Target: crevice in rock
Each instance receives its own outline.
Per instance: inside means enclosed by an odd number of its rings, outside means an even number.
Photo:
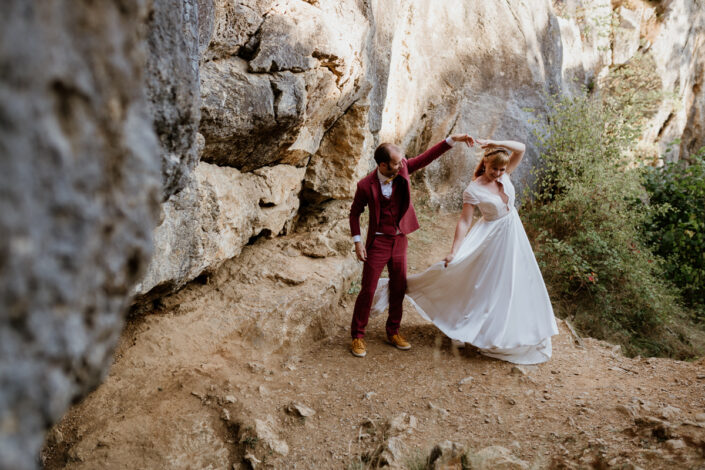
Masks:
[[[673,119],[674,119],[675,115],[672,111],[665,120],[658,131],[656,140],[659,141],[661,140],[662,136],[666,129],[670,124]]]
[[[134,321],[147,314],[152,315],[159,312],[163,307],[162,299],[173,293],[178,288],[182,286],[173,281],[168,281],[153,287],[150,291],[145,294],[137,296],[132,300],[132,304],[129,308],[126,317],[128,321]]]
[[[263,238],[272,238],[272,234],[271,230],[267,229],[262,229],[260,232],[250,237],[246,245],[249,246],[253,245]]]
[[[344,75],[343,71],[339,70],[341,59],[335,55],[329,54],[316,50],[314,50],[311,56],[319,61],[319,65],[329,70],[335,77],[336,85],[339,89],[341,86],[341,81]]]
[[[196,284],[207,285],[210,275],[208,272],[204,272],[195,278],[192,282]]]
[[[251,60],[256,56],[259,51],[261,39],[261,30],[267,18],[266,14],[262,20],[255,32],[249,37],[245,44],[240,47],[237,53],[237,56],[249,62]]]
[[[273,97],[273,113],[275,122],[279,123],[279,115],[278,110],[281,100],[282,94],[282,90],[280,90],[278,86],[274,80],[270,80],[270,86],[272,91]],[[273,67],[276,67],[276,62],[273,62]]]

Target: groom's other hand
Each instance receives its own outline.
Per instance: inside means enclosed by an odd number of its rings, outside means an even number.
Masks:
[[[464,142],[469,146],[467,147],[472,147],[475,143],[475,139],[467,134],[455,134],[450,136],[451,139],[456,142]]]
[[[358,260],[362,261],[366,261],[366,250],[362,243],[363,242],[355,242],[355,250]]]

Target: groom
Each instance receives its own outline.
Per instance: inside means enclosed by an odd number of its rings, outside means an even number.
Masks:
[[[399,349],[408,350],[412,346],[398,333],[402,315],[402,304],[406,290],[407,248],[407,235],[420,227],[410,197],[410,183],[409,174],[428,165],[452,147],[455,142],[465,142],[471,147],[475,142],[468,134],[454,134],[439,143],[418,156],[407,160],[398,146],[388,143],[379,144],[373,155],[378,168],[357,183],[357,188],[351,208],[349,221],[358,260],[364,261],[361,288],[355,304],[351,328],[352,340],[351,353],[359,358],[366,355],[364,336],[374,295],[381,272],[386,264],[389,274],[389,311],[386,327],[387,337],[390,343]],[[369,206],[369,224],[365,245],[361,242],[359,218],[365,207]]]

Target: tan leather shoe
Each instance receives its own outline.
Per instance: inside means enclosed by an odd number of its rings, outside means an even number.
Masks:
[[[403,338],[400,334],[396,334],[388,338],[388,341],[394,346],[398,349],[403,350],[409,350],[411,347],[410,343]]]
[[[364,340],[361,338],[356,338],[352,340],[351,351],[352,354],[357,357],[366,357],[366,346]]]

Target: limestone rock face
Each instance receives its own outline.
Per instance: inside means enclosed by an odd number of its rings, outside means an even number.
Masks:
[[[631,10],[621,5],[617,10],[617,19],[618,23],[615,29],[613,44],[613,56],[612,63],[616,65],[624,64],[636,53],[639,47],[640,34],[640,30],[642,19],[642,10],[637,11]]]
[[[385,102],[380,124],[379,140],[400,143],[410,158],[452,133],[466,132],[479,137],[521,140],[529,144],[533,141],[528,120],[544,107],[544,93],[560,90],[562,78],[562,46],[559,25],[547,2],[436,2],[430,1],[416,1],[413,8],[402,2],[389,28],[394,31],[389,62]],[[422,180],[435,203],[450,208],[459,207],[462,191],[470,181],[477,159],[475,152],[464,146],[458,146],[429,166]],[[526,162],[519,169],[517,175],[519,186],[538,156],[530,144]],[[387,3],[379,3],[378,10],[388,9]]]
[[[311,159],[306,169],[305,188],[310,199],[351,199],[354,195],[357,182],[373,167],[373,161],[369,157],[375,151],[372,146],[373,138],[369,130],[369,104],[360,102],[350,107],[346,112],[326,133],[317,152]]]
[[[0,144],[6,157],[0,163],[0,276],[4,316],[0,320],[0,467],[32,468],[43,429],[57,419],[72,401],[97,385],[105,373],[131,294],[150,300],[179,288],[202,274],[228,293],[213,296],[212,317],[198,312],[200,300],[214,292],[196,283],[162,300],[172,307],[183,304],[190,315],[175,320],[153,319],[164,328],[164,338],[192,339],[184,333],[209,340],[189,358],[172,349],[168,360],[149,349],[131,349],[124,370],[139,364],[167,374],[161,362],[192,368],[218,351],[219,343],[244,334],[255,344],[282,347],[322,328],[321,319],[359,269],[352,257],[346,217],[356,181],[370,169],[372,149],[383,140],[399,144],[410,158],[455,131],[496,139],[517,139],[528,143],[527,158],[514,177],[518,190],[530,183],[528,172],[538,159],[530,121],[545,108],[544,92],[575,92],[581,85],[596,84],[609,67],[628,63],[637,51],[652,53],[667,94],[644,137],[665,151],[678,138],[669,158],[684,158],[705,144],[705,13],[699,0],[674,0],[665,5],[656,28],[654,10],[613,10],[611,0],[521,1],[353,0],[124,0],[114,7],[84,0],[43,2],[7,0],[0,23]],[[435,205],[456,209],[478,159],[473,150],[459,145],[414,178],[414,198],[427,195]],[[195,467],[224,466],[228,447],[212,441],[223,432],[214,421],[203,422],[196,408],[181,425],[204,428]],[[99,442],[115,443],[114,453],[139,445],[129,432],[112,437],[109,424],[91,434],[70,458],[90,460]],[[131,410],[132,426],[144,424],[139,408]],[[158,462],[172,464],[184,454],[169,454]],[[107,388],[118,400],[121,387],[115,380]],[[153,238],[157,249],[145,276]],[[144,343],[158,349],[162,343],[148,340]],[[150,431],[167,425],[153,422]]]
[[[299,204],[298,193],[301,187],[305,169],[286,165],[262,168],[251,173],[242,173],[236,169],[223,167],[201,162],[197,167],[190,185],[163,205],[161,224],[154,230],[155,252],[144,279],[135,287],[135,293],[140,296],[151,292],[151,297],[162,295],[166,292],[177,289],[206,271],[212,271],[225,261],[237,256],[252,237],[260,235],[275,236],[286,230],[297,211]]]
[[[657,114],[652,120],[650,129],[646,133],[645,139],[657,143],[661,154],[666,154],[668,159],[677,160],[697,151],[705,145],[705,56],[705,11],[700,3],[694,0],[676,0],[669,4],[660,30],[654,39],[651,49],[665,91],[675,94],[675,99],[664,100]],[[680,144],[676,146],[677,139],[680,139]]]
[[[68,406],[100,383],[112,359],[112,351],[121,332],[129,291],[142,275],[151,253],[151,232],[156,220],[161,189],[158,147],[143,90],[144,38],[140,35],[148,13],[146,1],[128,0],[116,4],[79,1],[27,2],[22,0],[5,0],[0,22],[0,154],[0,331],[0,468],[35,469],[44,430],[60,418]]]
[[[580,30],[580,48],[564,52],[564,59],[569,62],[577,60],[582,62],[585,72],[589,78],[596,78],[602,70],[612,64],[612,39],[615,35],[612,26],[614,13],[611,0],[568,0],[564,2],[553,2],[553,11],[562,20],[570,23]],[[618,49],[621,44],[617,44]]]
[[[560,91],[572,93],[601,76],[613,62],[629,61],[640,44],[651,9],[613,11],[609,0],[574,0],[559,3],[483,2],[442,3],[426,0],[360,4],[350,1],[338,2],[198,0],[203,149],[202,160],[213,164],[211,175],[234,168],[246,174],[258,168],[287,164],[304,168],[304,187],[288,186],[303,202],[301,220],[324,208],[328,201],[352,198],[356,181],[372,168],[372,151],[380,141],[398,143],[411,157],[456,131],[483,137],[521,140],[529,144],[526,158],[513,177],[519,191],[531,184],[530,171],[538,156],[530,122],[544,110],[545,94]],[[156,233],[157,255],[144,283],[136,290],[142,295],[155,286],[176,288],[238,253],[242,245],[262,229],[255,227],[236,236],[238,241],[217,242],[219,231],[192,232],[199,236],[167,235],[173,228],[207,226],[209,207],[227,207],[195,180],[189,183],[190,193],[166,204],[162,224]],[[459,145],[414,178],[414,193],[429,197],[436,206],[459,208],[463,188],[470,182],[478,157],[475,150]],[[680,137],[687,119],[697,131],[702,100],[696,71],[685,71],[692,83],[686,103],[677,120],[667,118],[672,109],[665,105],[654,121],[653,140],[662,125]],[[303,242],[310,256],[324,256],[335,251],[319,232]],[[257,197],[238,199],[237,213],[258,214]],[[677,16],[694,13],[689,3],[681,1]],[[276,214],[297,218],[296,208],[287,208]],[[279,218],[272,222],[278,234],[285,222]],[[684,40],[689,54],[698,40]],[[701,135],[693,133],[688,145],[696,145]],[[679,22],[663,30],[683,29]],[[613,14],[624,19],[613,26]],[[231,184],[229,192],[244,191]],[[474,27],[469,27],[467,18],[474,18]],[[190,210],[172,210],[189,205]]]
[[[247,44],[250,39],[257,31],[263,23],[265,15],[273,3],[273,0],[243,0],[235,2],[220,0],[199,0],[199,29],[201,33],[200,50],[203,61],[210,61],[238,55],[241,48]]]
[[[576,67],[580,61],[587,80],[599,85],[599,79],[609,71],[609,66],[618,67],[628,63],[639,52],[649,54],[656,64],[657,72],[663,84],[663,96],[657,113],[650,119],[642,139],[642,146],[648,149],[652,147],[655,155],[664,155],[669,160],[676,160],[697,152],[705,143],[705,93],[702,86],[705,73],[705,11],[697,0],[678,0],[662,5],[663,11],[657,13],[655,8],[618,6],[613,12],[609,0],[570,0],[566,2],[554,2],[554,10],[559,17],[564,51],[569,50],[569,54],[564,54],[564,60],[574,65],[569,67],[581,77],[580,67]],[[563,77],[577,76],[572,72]],[[580,32],[579,36],[575,34],[576,27]]]
[[[369,20],[361,3],[351,0],[340,2],[320,2],[315,6],[299,0],[280,2],[249,1],[234,6],[224,0],[216,0],[213,12],[215,24],[202,69],[202,119],[200,129],[205,138],[203,160],[248,171],[278,162],[295,164],[316,152],[324,133],[352,103],[364,96],[369,87],[365,77],[365,65],[362,55],[370,26]]]
[[[200,93],[198,67],[199,54],[198,7],[196,0],[185,0],[177,2],[166,0],[155,0],[150,12],[147,26],[149,51],[147,55],[146,74],[146,89],[154,122],[154,129],[160,139],[162,158],[163,200],[165,200],[188,184],[188,176],[198,162],[197,134],[200,112]]]

